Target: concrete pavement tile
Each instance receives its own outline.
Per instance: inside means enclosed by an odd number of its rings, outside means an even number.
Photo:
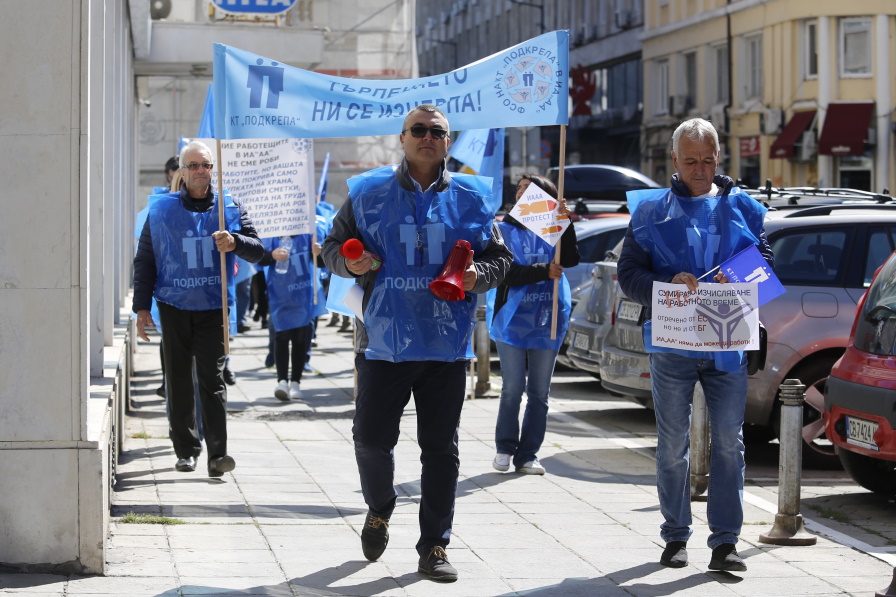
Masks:
[[[114,521],[110,523],[110,534],[119,535],[166,535],[165,525],[155,524],[145,524],[123,523]]]
[[[479,548],[475,550],[477,555],[504,578],[543,578],[549,576],[578,577],[591,577],[597,575],[598,569],[564,548],[526,549],[510,549],[506,546],[502,548]],[[509,557],[511,552],[513,557]]]
[[[212,560],[218,562],[250,563],[254,562],[263,563],[275,563],[276,559],[271,551],[266,549],[222,549],[218,550],[198,549],[172,549],[171,555],[175,563],[179,565],[197,562],[206,562]]]
[[[182,577],[194,577],[221,578],[225,577],[238,578],[274,578],[283,573],[279,565],[275,562],[248,562],[218,561],[214,553],[210,553],[208,559],[204,561],[179,562],[177,566],[178,574]]]
[[[825,575],[825,580],[832,585],[844,591],[860,593],[865,592],[870,595],[887,587],[892,580],[893,574],[892,567],[888,573],[876,575],[874,574],[868,575],[858,571],[857,570],[854,576],[831,576]]]
[[[407,594],[394,579],[388,576],[370,579],[361,579],[353,578],[328,580],[312,577],[293,579],[288,582],[297,595],[307,596],[330,595],[335,595],[353,597],[367,597],[373,595],[387,597],[405,597]]]
[[[105,575],[109,577],[131,576],[152,577],[171,577],[176,575],[175,566],[171,559],[170,555],[166,553],[166,558],[148,558],[137,560],[132,560],[121,562],[106,562]]]
[[[849,551],[843,557],[836,566],[824,561],[791,561],[790,565],[800,570],[804,573],[819,577],[823,576],[834,583],[837,576],[850,576],[886,579],[888,583],[893,575],[893,567],[886,563],[876,559],[865,557],[857,552]]]
[[[172,550],[181,549],[210,550],[208,551],[234,549],[241,550],[259,549],[264,550],[268,549],[267,543],[260,537],[253,538],[245,537],[215,537],[198,535],[193,537],[169,537]]]
[[[89,577],[72,578],[67,585],[67,595],[97,594],[134,597],[156,597],[160,595],[177,595],[178,580],[173,576],[169,577],[139,577],[135,576],[107,577],[95,576]]]
[[[436,582],[419,573],[414,572],[399,579],[406,594],[410,597],[438,597],[442,596],[455,597],[478,597],[498,595],[515,595],[507,582],[497,578],[471,578],[464,575],[463,571],[458,570],[459,579],[455,582],[447,583]]]
[[[8,591],[6,590],[0,589],[0,595],[4,596],[13,595],[24,595],[27,597],[65,597],[64,589],[56,592],[36,591],[18,589],[12,589]],[[81,596],[85,597],[89,596]]]
[[[255,578],[247,579],[226,577],[222,578],[182,577],[180,590],[183,596],[197,596],[224,595],[231,596],[244,595],[278,597],[294,597],[292,591],[284,578]]]
[[[162,550],[168,549],[168,538],[164,535],[129,535],[115,534],[110,537],[108,543],[109,549],[126,548],[142,548]]]
[[[313,561],[303,560],[283,561],[281,564],[284,571],[292,583],[297,583],[310,578],[322,583],[328,583],[345,579],[360,579],[367,580],[391,577],[390,571],[382,561],[370,562],[362,557],[358,548],[351,553],[343,550],[334,551],[329,559],[320,559]]]
[[[510,595],[530,595],[534,597],[630,597],[630,594],[608,579],[600,577],[588,578],[558,578],[554,577],[543,579],[511,579],[507,581],[515,592]]]
[[[678,597],[728,597],[737,594],[730,590],[728,585],[721,584],[702,574],[691,574],[690,576],[672,581],[652,583],[627,583],[620,586],[634,597],[663,597],[671,595]],[[796,594],[782,593],[777,596],[785,595],[792,597]]]
[[[16,573],[0,572],[0,590],[22,592],[47,592],[51,593],[64,591],[69,577],[64,575]]]
[[[741,580],[725,585],[736,594],[751,597],[780,597],[784,595],[796,597],[801,596],[810,596],[824,595],[837,592],[838,588],[822,579],[809,576],[778,578],[772,583],[767,579],[749,577],[749,571],[736,574]],[[710,573],[714,575],[719,576],[726,573]]]

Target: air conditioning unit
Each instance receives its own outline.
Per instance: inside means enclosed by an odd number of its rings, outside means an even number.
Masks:
[[[812,162],[816,160],[817,156],[817,144],[814,131],[810,130],[804,132],[801,137],[800,142],[795,149],[793,160],[800,162]]]
[[[615,12],[615,23],[618,28],[623,29],[630,29],[633,25],[633,14],[631,10],[620,10]]]
[[[674,116],[679,117],[685,115],[689,108],[689,96],[684,95],[669,96],[669,113]]]
[[[717,131],[724,132],[726,124],[725,113],[725,105],[715,105],[710,110],[709,119]]]
[[[780,132],[783,122],[783,111],[776,109],[769,109],[761,112],[761,128],[764,135],[775,135]]]
[[[150,5],[150,15],[152,20],[166,19],[170,15],[172,8],[171,0],[151,0]]]

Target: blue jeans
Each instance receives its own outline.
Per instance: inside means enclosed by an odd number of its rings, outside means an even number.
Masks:
[[[743,424],[747,384],[746,360],[742,363],[739,372],[733,373],[717,370],[712,360],[694,359],[671,353],[652,353],[649,358],[658,437],[656,459],[658,496],[665,521],[661,526],[661,536],[664,541],[687,541],[691,535],[690,474],[689,452],[691,411],[695,384],[699,381],[704,389],[711,430],[711,453],[707,513],[710,531],[708,546],[714,548],[726,543],[736,544],[743,522],[743,492],[745,472]]]
[[[240,282],[235,285],[236,303],[236,320],[239,325],[246,325],[246,314],[251,298],[251,286],[252,278],[250,277]]]
[[[513,466],[519,467],[535,459],[544,439],[546,428],[550,385],[558,351],[546,349],[527,349],[500,342],[495,342],[500,359],[503,384],[496,426],[495,439],[497,453],[513,455]],[[527,393],[527,402],[521,430],[519,424],[519,414],[523,391]]]

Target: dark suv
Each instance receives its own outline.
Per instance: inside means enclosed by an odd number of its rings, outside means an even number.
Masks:
[[[768,350],[765,368],[749,378],[745,423],[778,428],[778,387],[786,378],[799,378],[807,387],[803,434],[806,445],[803,451],[805,461],[819,465],[838,464],[835,446],[825,437],[822,416],[824,405],[822,389],[833,365],[846,348],[857,302],[871,282],[874,272],[896,247],[896,205],[881,205],[872,202],[858,205],[829,205],[769,211],[765,226],[776,260],[775,271],[788,292],[761,307],[760,318],[768,331]],[[648,359],[642,337],[643,309],[617,291],[614,322],[603,341],[600,363],[601,383],[609,392],[632,396],[645,404],[652,400]]]
[[[565,167],[564,189],[563,193],[574,213],[572,219],[599,217],[603,213],[618,211],[627,213],[626,198],[626,191],[656,188],[661,188],[659,184],[637,171],[620,166],[601,164],[585,164]],[[551,168],[546,171],[546,176],[558,187],[559,168]]]

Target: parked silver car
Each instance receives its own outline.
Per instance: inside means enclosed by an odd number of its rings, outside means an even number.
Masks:
[[[591,285],[571,317],[567,339],[568,345],[567,356],[573,367],[587,372],[599,378],[600,370],[600,357],[603,338],[609,330],[612,317],[615,297],[617,260],[621,251],[622,240],[613,249],[607,252],[605,258],[594,265]]]
[[[768,350],[765,368],[749,378],[745,423],[768,426],[777,434],[780,411],[777,398],[779,385],[787,378],[798,378],[807,386],[803,433],[805,462],[820,465],[837,465],[836,448],[825,438],[823,423],[823,385],[834,363],[845,351],[857,302],[870,283],[874,272],[896,247],[896,205],[831,205],[769,211],[765,226],[776,260],[775,272],[788,292],[760,308],[760,318],[768,331]],[[646,404],[651,400],[649,365],[642,338],[643,308],[625,297],[617,287],[615,320],[603,341],[600,372],[602,386],[610,392],[633,397]]]

